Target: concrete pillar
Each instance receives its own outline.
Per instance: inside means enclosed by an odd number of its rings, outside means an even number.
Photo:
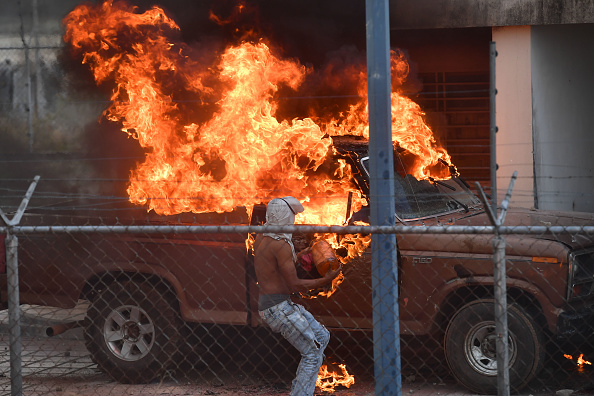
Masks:
[[[534,192],[532,102],[531,69],[531,28],[527,26],[514,26],[510,27],[493,27],[493,37],[498,55],[496,59],[496,117],[498,132],[496,137],[497,147],[497,161],[499,168],[497,172],[498,202],[501,202],[514,171],[518,171],[518,176],[511,201],[511,205],[530,208],[534,206]]]

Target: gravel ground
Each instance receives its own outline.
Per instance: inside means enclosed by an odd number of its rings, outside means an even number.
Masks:
[[[289,396],[289,386],[293,373],[286,371],[275,378],[275,382],[267,381],[261,373],[252,375],[232,373],[221,370],[207,370],[204,366],[194,367],[181,367],[177,370],[150,384],[136,385],[122,384],[115,382],[101,372],[91,360],[82,340],[82,329],[72,329],[61,335],[51,337],[22,335],[22,346],[23,395],[48,396],[65,396],[84,395],[109,396],[132,395],[136,396],[153,395],[208,395],[229,396],[242,395],[265,396]],[[407,382],[403,389],[403,394],[432,395],[470,395],[456,384],[440,382],[435,384],[415,383],[415,379],[408,377]],[[9,336],[3,333],[0,337],[0,395],[9,395],[11,391]],[[360,376],[350,388],[336,387],[334,392],[317,392],[316,395],[363,396],[374,394],[374,384],[372,378]]]
[[[83,319],[87,306],[83,303],[70,311],[47,307],[21,305],[23,395],[57,395],[61,396],[82,395],[112,396],[127,395],[236,395],[275,396],[289,395],[289,387],[294,374],[296,359],[295,354],[268,357],[279,361],[275,366],[275,372],[269,373],[270,361],[264,370],[257,367],[257,361],[261,359],[259,355],[248,357],[239,353],[211,366],[199,364],[194,367],[186,363],[159,380],[149,384],[133,385],[117,383],[101,372],[91,360],[83,341],[82,328],[72,329],[53,337],[48,337],[45,332],[49,326]],[[10,358],[7,311],[0,311],[0,395],[10,395]],[[361,375],[356,375],[355,384],[348,388],[336,387],[334,392],[318,392],[319,395],[362,396],[374,394],[374,382],[366,368]],[[453,383],[447,385],[440,379],[435,379],[434,385],[435,389],[428,394],[441,394],[464,395],[463,390]],[[422,389],[409,375],[407,387],[403,390],[411,394]],[[262,343],[262,339],[256,339],[252,343]],[[373,366],[373,362],[369,362],[368,368]]]
[[[292,373],[286,372],[278,383],[267,381],[260,375],[250,375],[207,370],[203,368],[181,367],[175,372],[149,384],[137,385],[121,384],[114,381],[97,369],[91,360],[81,339],[82,333],[79,328],[55,337],[22,336],[23,396],[104,396],[185,395],[206,395],[229,396],[243,395],[262,396],[288,396]],[[417,375],[403,375],[403,386],[402,395],[426,396],[431,395],[469,396],[473,395],[448,378],[441,380],[429,377],[421,378]],[[372,378],[360,376],[350,388],[337,387],[333,393],[316,392],[317,395],[340,396],[370,396],[374,394],[374,386]],[[8,335],[0,335],[0,395],[11,395]],[[593,395],[584,386],[577,390],[575,386],[581,378],[576,378],[570,386],[559,386],[553,389],[532,388],[520,394],[524,396],[574,395]],[[589,372],[582,372],[581,383],[591,381]],[[543,376],[555,376],[553,372],[545,372]]]
[[[251,378],[243,374],[236,375],[222,372],[212,372],[190,368],[166,375],[159,380],[149,384],[137,385],[122,384],[115,382],[101,372],[91,360],[82,341],[80,330],[72,330],[54,338],[22,336],[23,395],[50,395],[63,396],[86,395],[108,396],[133,395],[216,395],[220,396],[243,395],[263,396],[288,395],[288,383],[267,383],[257,376]],[[0,395],[9,395],[11,391],[10,374],[10,357],[8,335],[0,335]],[[332,393],[322,393],[326,395],[335,395],[352,396],[373,394],[373,386],[372,382],[354,384],[350,389],[342,388]]]
[[[277,396],[289,395],[289,385],[294,375],[296,357],[291,353],[266,358],[260,355],[246,355],[244,350],[227,357],[226,361],[193,364],[191,356],[174,371],[149,384],[133,385],[117,383],[101,372],[91,360],[83,341],[81,328],[72,329],[54,337],[46,337],[45,332],[48,325],[80,318],[82,310],[78,308],[69,312],[23,306],[21,313],[23,396],[66,396],[83,395],[87,396],[162,395],[207,395],[230,396],[234,395]],[[415,353],[420,347],[409,343],[409,351],[403,353],[413,357],[414,362],[403,365],[402,376],[403,386],[402,395],[431,396],[435,395],[468,396],[473,394],[456,384],[449,374],[441,357],[437,354],[430,361],[423,357],[415,358]],[[588,366],[578,369],[562,358],[560,363],[546,366],[539,378],[524,391],[520,396],[577,396],[594,394],[594,367]],[[333,393],[318,392],[317,395],[356,396],[374,395],[373,362],[360,351],[354,350],[345,355],[357,358],[358,366],[354,367],[347,361],[347,367],[355,376],[355,384],[348,388],[336,387]],[[11,395],[10,364],[10,353],[6,311],[0,311],[0,395]],[[258,343],[268,347],[261,338],[246,343]],[[259,364],[264,360],[267,365],[265,370]]]

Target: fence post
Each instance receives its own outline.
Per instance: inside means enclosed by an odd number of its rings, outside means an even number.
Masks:
[[[41,176],[37,175],[32,181],[13,218],[9,219],[4,212],[0,209],[0,217],[8,227],[7,236],[5,240],[6,250],[7,276],[8,309],[9,319],[10,364],[11,370],[11,396],[18,396],[22,395],[22,349],[20,319],[19,283],[18,270],[18,239],[15,235],[11,233],[11,227],[18,225],[28,205],[30,199]]]
[[[492,244],[494,252],[493,259],[495,307],[494,312],[496,327],[496,351],[498,396],[510,396],[509,365],[508,346],[509,342],[508,337],[507,310],[506,285],[505,241],[500,234],[500,228],[504,222],[507,210],[517,175],[515,170],[510,180],[510,184],[501,206],[502,208],[501,213],[497,217],[497,211],[490,206],[482,188],[478,182],[476,184],[478,190],[486,212],[491,222],[495,228],[495,236]]]
[[[11,396],[20,396],[22,393],[22,349],[21,338],[20,315],[19,287],[18,280],[18,237],[9,233],[6,239],[7,279],[9,326],[10,359]]]
[[[496,327],[497,340],[496,344],[497,364],[498,371],[497,372],[498,396],[509,396],[510,392],[509,369],[507,307],[506,288],[506,263],[505,250],[506,244],[503,237],[498,232],[493,240],[494,260],[495,296],[495,306],[494,311]]]
[[[367,44],[367,71],[369,114],[370,193],[370,220],[372,225],[395,225],[394,179],[392,133],[391,95],[388,0],[366,0]],[[376,396],[402,395],[400,337],[398,297],[397,256],[396,234],[372,234],[372,291],[375,392]]]

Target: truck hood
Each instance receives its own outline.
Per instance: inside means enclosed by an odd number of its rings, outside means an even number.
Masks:
[[[594,226],[594,213],[539,210],[520,208],[508,208],[503,226]],[[589,235],[585,233],[581,233],[569,235],[565,233],[561,235],[529,235],[533,238],[558,241],[562,242],[573,249],[584,248],[594,245],[594,235]],[[488,226],[492,225],[487,215],[483,210],[477,212],[464,215],[451,219],[451,224],[460,225],[483,226]]]

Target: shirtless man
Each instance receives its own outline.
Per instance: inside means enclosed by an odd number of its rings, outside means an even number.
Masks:
[[[295,266],[296,256],[290,233],[266,233],[257,237],[254,245],[256,273],[260,290],[259,305],[260,318],[275,332],[280,332],[302,355],[291,390],[291,396],[310,396],[314,394],[317,377],[324,357],[323,353],[329,341],[330,335],[327,329],[321,324],[302,306],[291,301],[290,296],[291,292],[304,292],[329,284],[340,273],[340,269],[328,271],[322,279],[298,279]],[[303,212],[304,208],[298,200],[293,197],[285,197],[271,200],[267,207],[266,218],[266,225],[293,225],[297,213]]]

